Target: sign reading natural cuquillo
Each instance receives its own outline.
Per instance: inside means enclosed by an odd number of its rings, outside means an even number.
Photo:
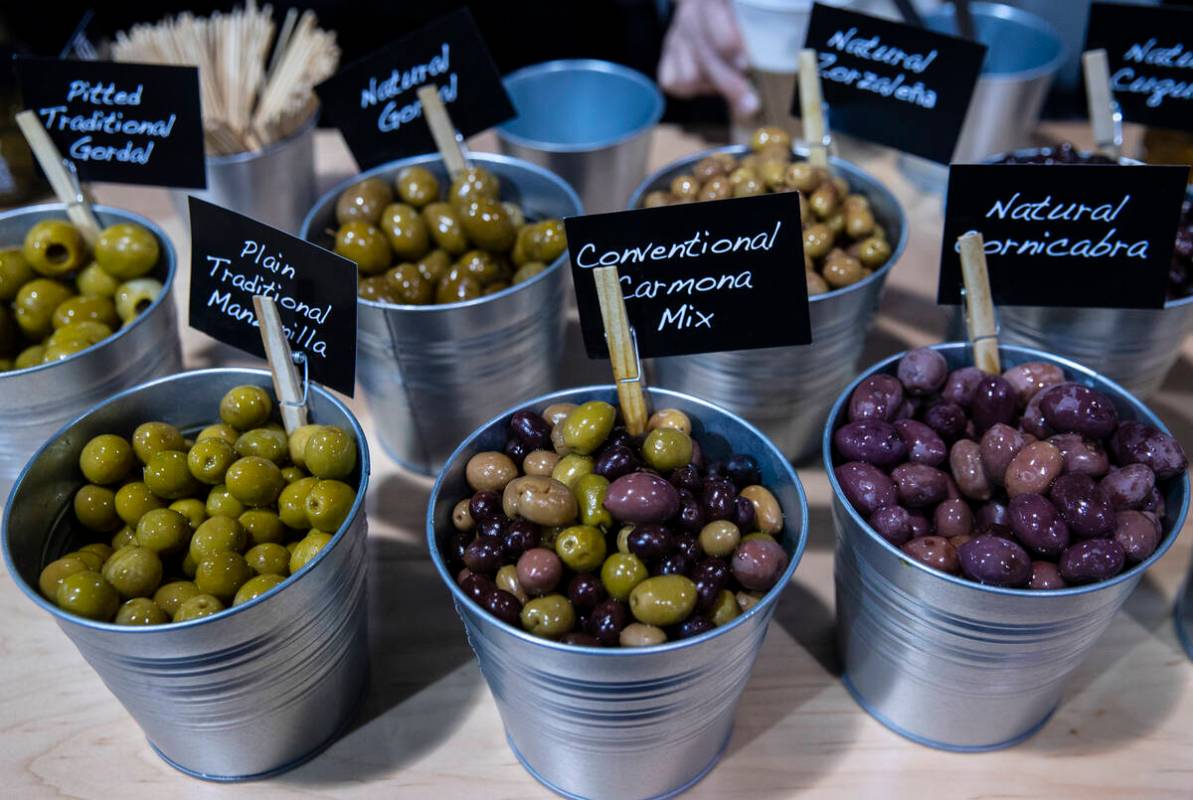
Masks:
[[[352,261],[259,222],[190,196],[191,274],[189,305],[189,326],[263,359],[265,355],[253,302],[254,295],[270,296],[277,303],[285,334],[292,350],[306,354],[311,378],[351,397],[354,391],[356,355],[356,266]]]
[[[1110,86],[1126,120],[1145,124],[1193,131],[1193,8],[1113,3],[1093,3],[1087,33],[1086,49],[1106,49],[1110,67]]]
[[[831,128],[945,164],[952,157],[986,53],[985,45],[920,28],[816,3],[813,7],[804,46],[817,51],[824,98],[828,105]],[[798,90],[791,113],[800,115]]]
[[[341,69],[337,74],[315,88],[328,119],[341,131],[359,166],[366,168],[397,158],[435,151],[435,143],[422,116],[422,107],[416,93],[421,86],[435,84],[457,130],[466,137],[513,117],[515,112],[496,67],[468,9],[464,8],[438,19]]]
[[[960,303],[961,276],[957,237],[972,230],[982,233],[994,302],[1005,305],[1124,308],[1160,308],[1165,304],[1168,273],[1174,248],[1188,168],[1171,166],[1063,164],[1049,165],[955,165],[950,166],[937,302],[948,304]]]
[[[16,69],[25,107],[34,110],[59,151],[74,164],[81,180],[200,189],[206,186],[203,133],[197,68],[192,67],[21,57],[16,60]]]
[[[609,357],[592,269],[616,265],[630,323],[634,327],[639,353],[642,358],[805,344],[811,341],[798,197],[794,192],[567,218],[565,224],[585,347],[591,359]]]

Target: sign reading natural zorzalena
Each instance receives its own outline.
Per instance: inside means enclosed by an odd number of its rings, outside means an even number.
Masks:
[[[435,144],[422,113],[416,90],[427,84],[435,84],[457,130],[466,137],[513,117],[515,112],[500,75],[468,9],[464,8],[438,19],[341,69],[337,74],[315,88],[328,119],[340,130],[360,167],[365,168],[398,158],[435,151]]]
[[[813,8],[804,46],[817,51],[824,98],[829,107],[830,128],[944,164],[952,158],[987,49],[982,44],[879,18],[816,3]],[[800,115],[798,92],[791,113]]]
[[[1163,306],[1187,176],[1188,167],[1058,164],[1054,165],[951,165],[949,174],[938,300],[942,304],[959,304],[962,283],[957,238],[972,229],[983,236],[993,298],[1000,305],[1155,309]]]
[[[256,294],[272,298],[278,306],[285,334],[292,351],[305,353],[311,378],[352,397],[354,389],[356,356],[356,296],[357,272],[355,263],[317,246],[239,214],[193,197],[189,197],[191,228],[191,278],[189,304],[189,325],[223,342],[260,357],[265,357],[253,301]]]
[[[1086,49],[1105,49],[1109,60],[1111,88],[1126,120],[1144,124],[1193,131],[1193,8],[1112,3],[1094,3],[1091,7]]]
[[[197,68],[192,67],[21,57],[16,60],[16,69],[25,107],[35,112],[62,155],[73,163],[81,180],[200,189],[206,186],[202,119]]]
[[[805,344],[811,341],[799,208],[796,192],[567,218],[565,224],[585,347],[590,358],[609,357],[592,268],[617,266],[622,292],[641,358]]]

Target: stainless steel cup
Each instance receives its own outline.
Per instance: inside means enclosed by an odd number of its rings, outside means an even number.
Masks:
[[[556,387],[563,342],[568,269],[566,253],[536,277],[485,298],[444,305],[412,306],[363,301],[358,304],[358,376],[376,423],[380,444],[398,464],[425,475],[437,472],[463,436],[510,404],[539,395]],[[582,214],[579,198],[563,180],[539,167],[504,156],[475,153],[470,158],[496,175],[502,183],[502,199],[519,203],[529,220]],[[337,185],[320,199],[304,219],[299,236],[332,249],[336,198],[348,187],[370,176],[391,181],[402,168],[420,164],[435,173],[442,183],[448,178],[438,155],[425,155],[384,164]]]
[[[1060,701],[1066,679],[1100,637],[1145,572],[1170,548],[1184,523],[1191,493],[1188,475],[1168,481],[1165,498],[1168,511],[1162,543],[1151,557],[1108,581],[1046,592],[986,586],[930,569],[879,537],[844,497],[833,470],[832,432],[846,421],[847,400],[855,387],[869,374],[893,374],[901,353],[872,366],[844,391],[830,413],[823,437],[823,458],[833,492],[833,513],[837,534],[835,569],[838,640],[845,668],[844,682],[861,707],[890,729],[918,743],[953,751],[981,751],[1013,746],[1041,728]],[[1101,391],[1114,401],[1121,419],[1137,419],[1167,430],[1155,414],[1117,384],[1073,362],[1032,349],[1005,345],[999,348],[1004,367],[1035,360],[1059,365],[1071,379]],[[971,349],[963,342],[935,346],[953,369],[972,363]]]
[[[854,285],[808,298],[813,343],[805,346],[711,353],[653,360],[654,384],[702,398],[743,417],[763,430],[789,459],[798,460],[816,452],[824,416],[844,385],[855,375],[867,333],[887,275],[903,253],[909,230],[904,212],[894,195],[875,178],[848,162],[831,157],[830,168],[849,183],[851,189],[868,197],[876,220],[884,227],[893,250],[889,261],[872,275]],[[651,175],[631,196],[630,208],[638,207],[648,191],[665,188],[675,176],[691,170],[695,163],[714,152],[727,152],[740,156],[748,152],[744,146],[729,146],[701,152],[676,162]],[[802,270],[802,264],[793,264],[790,268]]]
[[[648,389],[649,402],[656,408],[675,407],[692,417],[694,434],[708,458],[723,458],[733,452],[749,453],[759,461],[764,484],[775,494],[784,511],[786,524],[780,538],[791,559],[784,576],[753,609],[724,626],[692,639],[634,649],[577,647],[538,638],[498,620],[461,592],[441,555],[441,547],[454,532],[450,514],[456,501],[471,494],[464,477],[466,461],[476,452],[501,448],[506,440],[508,417],[517,408],[542,409],[553,402],[617,401],[613,386],[594,386],[557,392],[517,406],[484,424],[459,446],[434,484],[427,512],[428,545],[440,576],[450,589],[483,673],[496,700],[513,754],[538,781],[565,797],[632,800],[673,796],[696,782],[714,766],[729,739],[735,709],[760,648],[778,597],[800,561],[807,536],[807,506],[802,486],[786,459],[761,432],[741,419],[702,400],[661,389]]]
[[[588,213],[603,213],[624,210],[626,198],[645,174],[652,130],[662,116],[664,101],[660,90],[649,78],[625,66],[593,59],[551,61],[526,67],[505,77],[504,83],[519,116],[495,128],[502,152],[541,166],[562,177],[577,190]]]
[[[95,212],[102,227],[120,222],[137,223],[152,232],[159,242],[161,256],[151,275],[164,285],[162,296],[131,323],[100,344],[61,361],[17,371],[0,372],[0,497],[5,497],[28,458],[54,431],[96,403],[132,385],[181,370],[182,363],[176,312],[172,292],[176,266],[175,249],[164,232],[154,223],[134,213],[98,205]],[[68,219],[63,204],[45,204],[0,212],[0,243],[19,246],[30,226],[44,219]]]
[[[184,221],[189,219],[188,196],[192,195],[292,234],[296,233],[304,216],[317,196],[314,154],[314,138],[317,114],[313,114],[308,123],[288,138],[275,142],[260,150],[228,155],[211,155],[206,158],[207,189],[203,190],[174,190],[170,193],[177,213]]]
[[[38,577],[44,564],[95,538],[76,524],[71,508],[74,492],[84,483],[76,467],[82,446],[95,435],[113,432],[128,434],[142,420],[163,420],[190,431],[210,422],[222,396],[235,385],[256,384],[272,392],[270,374],[264,370],[216,369],[179,374],[135,387],[106,400],[53,435],[26,466],[10,497],[2,542],[6,568],[21,590],[51,615],[144,731],[154,750],[171,765],[193,776],[215,781],[239,781],[266,777],[297,766],[327,747],[350,719],[364,688],[367,671],[366,523],[364,501],[370,470],[367,438],[350,411],[331,394],[313,383],[309,393],[311,421],[338,426],[354,434],[358,451],[357,497],[347,521],[314,559],[276,590],[213,616],[167,626],[131,627],[89,621],[63,612],[38,594]]]

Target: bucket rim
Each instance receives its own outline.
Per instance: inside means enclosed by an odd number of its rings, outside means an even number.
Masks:
[[[887,274],[903,255],[909,239],[910,231],[906,211],[896,195],[875,176],[852,162],[834,155],[829,155],[829,164],[837,172],[853,178],[866,186],[867,196],[874,194],[884,195],[898,212],[895,221],[899,228],[897,240],[892,246],[891,255],[880,268],[856,283],[824,293],[808,296],[809,305],[828,301],[862,289],[876,282],[884,282]],[[634,190],[626,204],[629,210],[637,209],[650,187],[660,182],[670,173],[696,163],[704,158],[717,153],[740,155],[747,154],[751,150],[746,144],[731,144],[704,149],[672,161],[649,174]],[[793,145],[792,153],[804,160],[808,159],[811,150],[803,145]]]
[[[465,456],[481,434],[519,410],[592,395],[606,396],[617,391],[612,384],[598,384],[558,390],[510,407],[473,430],[451,454],[437,476],[428,501],[425,519],[427,544],[431,559],[441,579],[451,592],[455,603],[477,614],[483,621],[531,645],[559,652],[607,658],[645,656],[673,652],[706,643],[734,629],[756,615],[769,613],[783,591],[788,587],[805,550],[809,534],[808,502],[804,488],[792,464],[769,438],[751,423],[731,412],[699,398],[669,389],[647,387],[648,393],[657,398],[679,398],[699,406],[705,411],[727,417],[758,438],[782,467],[780,477],[787,479],[795,488],[799,504],[799,528],[789,562],[781,577],[752,608],[738,615],[733,621],[694,637],[643,647],[596,647],[568,644],[535,636],[495,617],[464,592],[449,572],[436,539],[435,522],[435,506],[442,492],[449,467]]]
[[[14,563],[9,545],[12,505],[32,466],[50,447],[86,418],[135,394],[178,380],[232,375],[262,379],[271,386],[272,376],[268,370],[251,368],[221,367],[180,372],[130,387],[99,402],[61,427],[44,442],[30,458],[14,482],[5,505],[3,522],[0,526],[0,548],[11,579],[34,603],[53,615],[60,624],[64,622],[95,631],[149,636],[187,630],[209,623],[223,620],[280,596],[285,589],[305,577],[343,541],[349,528],[364,517],[366,496],[371,470],[371,461],[365,434],[355,414],[330,391],[313,382],[309,388],[314,394],[328,401],[349,419],[352,432],[356,438],[361,477],[355,500],[344,522],[325,546],[297,572],[281,583],[246,603],[227,607],[216,614],[182,622],[147,626],[126,626],[91,620],[61,610],[24,579]]]
[[[431,163],[442,163],[442,158],[437,152],[393,160],[376,166],[340,181],[321,195],[304,217],[297,233],[297,237],[314,244],[311,233],[316,214],[333,207],[339,194],[361,181],[412,166],[419,166]],[[507,297],[543,280],[561,268],[567,262],[568,254],[566,250],[541,272],[527,280],[492,294],[454,303],[421,305],[387,303],[357,298],[358,304],[383,311],[429,315],[447,313],[484,304]],[[536,175],[554,185],[572,206],[571,212],[563,216],[578,216],[584,214],[582,202],[573,188],[559,176],[544,168],[521,159],[496,153],[472,152],[468,157],[472,162],[498,164]]]
[[[1057,72],[1068,56],[1068,48],[1054,27],[1043,18],[1024,9],[999,2],[971,2],[970,7],[972,15],[1007,21],[1045,35],[1055,44],[1057,51],[1054,57],[1039,66],[1011,72],[988,73],[983,70],[979,72],[978,81],[994,83],[1028,82]],[[931,19],[952,21],[955,17],[955,8],[949,4],[934,9],[924,15],[925,21]],[[957,37],[955,32],[949,31],[944,34]]]
[[[1190,479],[1188,469],[1180,478],[1181,497],[1179,507],[1169,518],[1173,520],[1170,532],[1147,559],[1126,569],[1108,580],[1046,591],[987,585],[936,570],[911,557],[878,534],[846,498],[835,474],[832,441],[837,421],[854,390],[867,377],[889,371],[908,351],[902,351],[877,362],[859,374],[842,392],[829,411],[822,438],[822,461],[833,495],[833,502],[842,507],[855,525],[884,549],[887,555],[936,579],[968,590],[1011,597],[1052,599],[1069,597],[1107,589],[1128,581],[1136,580],[1168,551],[1182,532],[1190,505]],[[1170,435],[1171,431],[1149,407],[1116,382],[1074,361],[1033,348],[999,343],[999,353],[1026,356],[1026,360],[1042,360],[1062,367],[1070,378],[1079,377],[1105,384],[1117,400],[1123,400],[1138,413],[1138,419],[1149,424]],[[970,350],[969,342],[945,342],[929,346],[934,350],[952,352]]]
[[[220,155],[205,155],[205,164],[209,166],[220,167],[266,158],[296,142],[313,131],[316,127],[320,114],[320,107],[316,105],[309,117],[301,126],[288,136],[273,142],[260,149]],[[201,189],[198,190],[182,190],[184,194],[188,194],[192,191],[206,191]]]
[[[172,293],[177,270],[177,253],[171,240],[157,224],[135,212],[104,205],[93,205],[91,209],[99,215],[111,215],[121,218],[120,221],[132,222],[146,228],[158,239],[165,262],[166,273],[162,291],[150,306],[136,316],[130,324],[120,326],[112,335],[83,350],[51,363],[35,365],[18,370],[0,372],[0,389],[6,380],[19,378],[41,371],[47,371],[59,366],[87,357],[124,337],[127,333],[145,323],[146,319],[164,302],[173,302]],[[65,204],[56,202],[17,207],[0,212],[0,221],[47,212],[59,212],[63,221],[68,219]]]
[[[617,63],[595,58],[579,58],[575,59],[556,59],[526,66],[507,74],[503,78],[503,83],[508,93],[512,84],[550,74],[568,72],[586,72],[613,76],[630,81],[651,97],[651,108],[646,121],[623,133],[601,140],[572,144],[565,144],[537,139],[510,132],[509,127],[511,120],[501,123],[495,129],[498,138],[513,145],[550,153],[582,153],[608,149],[624,143],[652,130],[662,117],[665,105],[665,99],[657,84],[641,72]]]

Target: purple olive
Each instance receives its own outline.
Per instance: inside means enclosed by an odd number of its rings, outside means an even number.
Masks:
[[[604,646],[618,646],[621,631],[630,621],[628,607],[624,602],[609,598],[597,604],[589,616],[586,627],[589,634],[595,636]]]
[[[673,626],[668,629],[668,638],[671,640],[680,640],[694,637],[713,630],[714,626],[711,622],[703,617],[697,616],[692,616],[677,625]]]
[[[499,515],[503,513],[501,496],[494,491],[477,491],[470,500],[469,513],[474,521],[479,521],[489,516]]]
[[[644,561],[648,562],[663,557],[674,548],[674,538],[670,530],[660,524],[645,524],[636,526],[629,534],[626,541],[629,551]]]
[[[679,492],[680,500],[680,510],[676,518],[676,524],[683,530],[695,533],[699,532],[708,521],[702,504],[691,491],[682,488]]]
[[[897,506],[890,506],[876,510],[869,518],[870,526],[892,545],[900,546],[912,538],[910,515],[907,509]]]
[[[1110,435],[1118,425],[1118,413],[1112,401],[1105,394],[1076,383],[1067,382],[1044,389],[1039,401],[1039,407],[1048,425],[1060,433],[1077,433],[1093,439],[1100,439]]]
[[[709,521],[731,519],[735,512],[737,491],[732,482],[723,478],[713,478],[705,480],[702,496],[704,510]]]
[[[1113,470],[1100,481],[1099,485],[1115,510],[1130,509],[1138,509],[1149,499],[1156,484],[1156,475],[1146,464],[1137,463]]]
[[[1068,583],[1073,584],[1087,583],[1109,579],[1121,572],[1125,564],[1125,551],[1116,539],[1088,539],[1072,545],[1063,552],[1058,563],[1058,569],[1062,578]]]
[[[1009,382],[997,375],[986,375],[979,381],[970,404],[971,418],[980,434],[996,424],[1007,424],[1013,420],[1018,407],[1016,392]]]
[[[490,538],[500,541],[504,539],[506,527],[510,520],[503,514],[495,514],[481,519],[477,521],[475,529],[476,535],[480,538]]]
[[[516,561],[524,551],[539,546],[541,535],[541,528],[535,523],[523,518],[518,518],[510,521],[506,527],[503,542],[503,551],[506,558]]]
[[[941,401],[930,406],[923,412],[922,421],[933,430],[947,443],[953,442],[965,434],[968,421],[964,410],[960,405],[947,401]]]
[[[903,386],[893,375],[877,374],[863,379],[850,396],[848,407],[849,420],[874,419],[893,421],[904,398]]]
[[[949,374],[941,393],[943,400],[965,407],[969,407],[979,382],[987,375],[976,367],[969,366],[955,370]]]
[[[586,613],[592,611],[598,603],[606,599],[607,595],[603,585],[599,578],[591,574],[576,574],[568,584],[567,593],[568,598],[579,612]]]
[[[862,462],[848,462],[835,468],[835,474],[845,496],[856,510],[867,518],[880,508],[897,505],[897,496],[894,482],[884,473],[872,465]]]
[[[530,450],[550,448],[550,436],[552,427],[540,414],[527,410],[520,410],[511,416],[509,424],[510,433],[530,448]]]
[[[674,537],[673,547],[675,551],[685,556],[694,563],[701,557],[702,553],[697,537],[689,534],[679,534]]]
[[[740,531],[752,531],[755,529],[756,515],[755,507],[752,501],[748,498],[739,495],[734,502],[734,512],[731,519]]]
[[[1060,450],[1064,459],[1064,472],[1086,474],[1097,479],[1109,471],[1109,459],[1105,451],[1099,443],[1087,439],[1077,433],[1063,433],[1051,437],[1047,440]]]
[[[1172,437],[1153,426],[1133,421],[1128,421],[1121,424],[1110,441],[1111,450],[1120,466],[1138,463],[1148,465],[1160,481],[1183,473],[1189,464],[1181,445]]]
[[[1042,396],[1050,389],[1046,388],[1040,390],[1028,403],[1020,420],[1019,426],[1021,430],[1042,440],[1048,439],[1058,433],[1048,423],[1040,407]]]
[[[916,510],[908,510],[909,518],[908,522],[912,538],[917,538],[934,534],[933,522],[922,511]]]
[[[909,461],[935,467],[944,462],[948,454],[948,449],[941,437],[928,425],[913,419],[900,419],[893,424],[905,447]]]
[[[1018,407],[1024,408],[1032,397],[1042,389],[1065,381],[1064,373],[1058,366],[1044,362],[1035,361],[1020,364],[1005,370],[1002,377],[1008,381],[1016,392]]]
[[[766,591],[776,584],[782,575],[788,564],[788,557],[782,546],[772,539],[753,539],[741,543],[733,554],[731,565],[734,576],[745,589],[756,591]]]
[[[465,565],[475,573],[487,573],[494,572],[502,565],[502,545],[501,540],[476,538],[465,550],[462,559]]]
[[[481,606],[485,606],[485,599],[489,593],[497,589],[496,585],[493,580],[486,576],[478,573],[471,572],[459,582],[460,588],[472,599]]]
[[[1025,493],[1011,499],[1008,508],[1008,522],[1016,538],[1027,550],[1038,556],[1056,558],[1070,543],[1070,532],[1055,506],[1041,494]]]
[[[992,524],[1009,525],[1009,514],[1007,506],[1003,503],[991,500],[980,506],[975,514],[975,527]]]
[[[905,463],[895,467],[890,476],[895,484],[899,502],[903,505],[914,508],[934,506],[948,498],[948,487],[947,474],[938,469],[921,464]]]
[[[746,454],[733,454],[725,462],[724,468],[726,476],[733,482],[736,488],[740,489],[750,485],[759,484],[761,480],[761,475],[758,463],[753,456]]]
[[[617,478],[607,489],[604,506],[618,520],[634,523],[662,522],[671,518],[679,511],[680,499],[678,491],[667,481],[660,476],[644,472],[637,472]]]
[[[1143,561],[1154,553],[1160,541],[1161,531],[1158,525],[1144,512],[1125,510],[1116,513],[1116,527],[1113,538],[1122,548],[1128,562],[1135,563]]]
[[[1007,468],[1014,457],[1028,442],[1027,436],[1009,425],[999,421],[987,429],[979,441],[982,466],[991,483],[1001,487]]]
[[[577,631],[572,631],[563,635],[559,641],[565,644],[574,646],[595,647],[600,647],[604,645],[596,637],[586,633]]]
[[[1145,502],[1139,510],[1152,513],[1161,520],[1166,518],[1166,501],[1163,495],[1158,488],[1154,488],[1151,493],[1150,497]]]
[[[1067,584],[1060,575],[1057,565],[1049,561],[1033,561],[1032,566],[1032,572],[1027,588],[1034,590],[1053,590],[1066,588]]]
[[[484,606],[493,616],[510,625],[521,628],[520,619],[522,604],[517,597],[507,591],[500,589],[496,589],[487,595],[484,600]]]
[[[517,580],[527,594],[535,596],[548,594],[557,587],[563,575],[563,567],[561,561],[554,551],[543,547],[536,547],[525,551],[519,558],[516,565]]]
[[[909,350],[898,362],[896,373],[905,390],[911,395],[927,395],[934,394],[942,388],[948,375],[948,367],[945,358],[937,351],[926,347]]]
[[[515,437],[510,437],[506,442],[503,448],[503,452],[516,464],[521,464],[527,455],[534,450],[522,440]]]
[[[622,445],[610,445],[600,451],[593,465],[593,472],[604,477],[611,482],[623,476],[631,473],[640,467],[640,462],[633,450]]]
[[[462,562],[463,555],[468,545],[472,542],[475,537],[472,531],[455,531],[449,541],[448,552],[456,562]]]
[[[900,405],[896,412],[892,421],[897,421],[905,419],[913,419],[919,410],[919,405],[914,399],[905,397],[904,401]]]
[[[699,471],[694,465],[690,463],[674,470],[669,477],[669,481],[679,490],[686,490],[692,493],[697,493],[701,491],[703,486],[703,479],[700,475]]]
[[[661,575],[686,575],[692,570],[693,566],[694,560],[682,552],[677,551],[669,554],[658,561],[656,567],[650,571],[652,576]]]
[[[1075,538],[1098,538],[1112,536],[1115,528],[1114,509],[1106,495],[1089,476],[1077,473],[1057,477],[1049,493],[1049,497],[1071,530]]]
[[[926,536],[913,539],[902,545],[901,549],[910,556],[934,569],[954,575],[959,569],[959,560],[957,550],[948,539],[940,536]]]
[[[692,571],[691,578],[696,586],[698,609],[703,612],[710,611],[716,603],[719,593],[728,586],[731,572],[727,562],[718,558],[709,558],[697,564]]]
[[[933,513],[934,528],[938,536],[950,538],[955,536],[972,534],[974,526],[974,516],[967,502],[962,499],[947,499],[937,505]]]
[[[983,584],[1008,587],[1022,587],[1029,581],[1031,574],[1031,560],[1027,552],[1014,541],[991,535],[981,535],[968,540],[957,549],[962,572],[972,580]]]
[[[864,461],[887,469],[903,461],[907,454],[907,448],[894,425],[882,420],[874,419],[865,419],[848,423],[835,431],[833,435],[834,444],[841,456],[850,461]]]

